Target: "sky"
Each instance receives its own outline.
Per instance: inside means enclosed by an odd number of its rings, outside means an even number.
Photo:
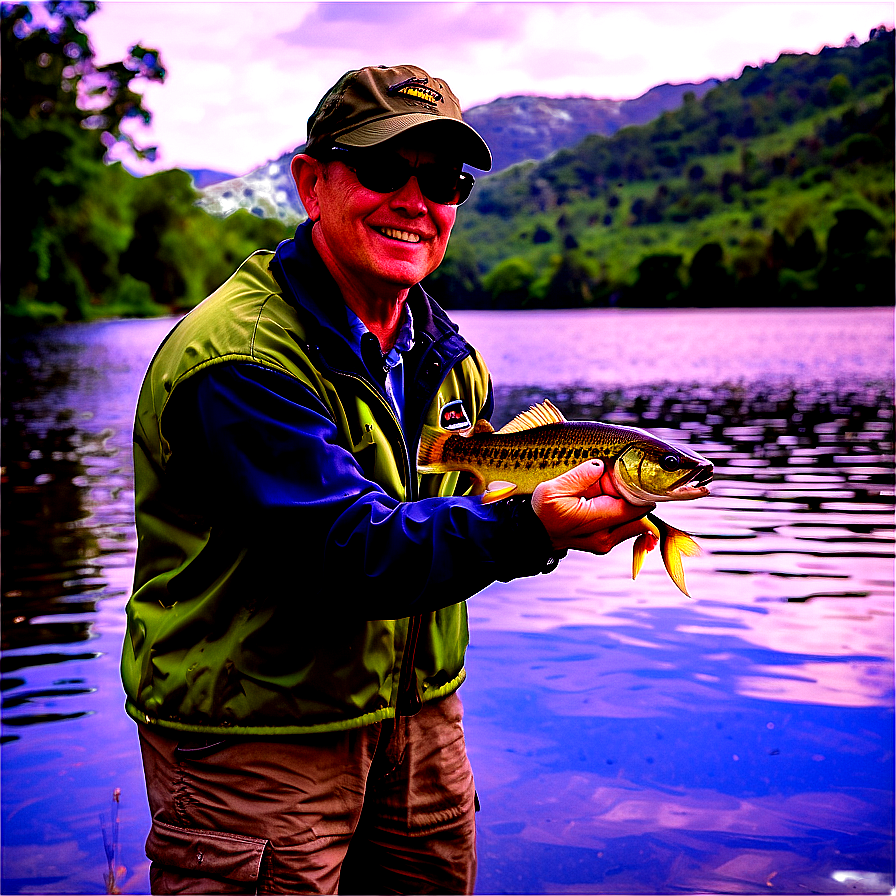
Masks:
[[[169,76],[164,85],[143,85],[142,90],[154,118],[151,128],[136,135],[141,143],[159,146],[158,161],[142,170],[203,167],[241,175],[305,142],[307,118],[323,94],[345,71],[367,65],[412,63],[447,82],[466,108],[504,96],[526,94],[624,99],[639,96],[655,85],[739,76],[744,66],[774,61],[782,52],[816,52],[825,45],[840,46],[853,34],[862,42],[880,24],[894,27],[894,3],[856,0],[797,2],[739,2],[735,0],[636,2],[398,2],[148,2],[144,0],[106,0],[86,23],[99,63],[121,60],[134,43],[159,49]]]

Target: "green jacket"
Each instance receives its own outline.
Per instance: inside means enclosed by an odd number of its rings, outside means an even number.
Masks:
[[[184,318],[166,338],[150,365],[137,403],[134,442],[138,552],[122,662],[128,712],[135,720],[184,731],[248,734],[288,734],[349,728],[416,711],[420,703],[446,695],[461,685],[468,635],[465,599],[493,581],[544,570],[554,562],[546,535],[525,501],[483,505],[475,498],[456,496],[469,486],[454,474],[418,477],[414,462],[421,427],[491,414],[489,371],[437,305],[417,286],[409,296],[415,323],[415,346],[406,357],[404,432],[383,393],[381,356],[367,344],[359,358],[347,340],[343,298],[311,245],[309,228],[300,226],[295,239],[251,256],[223,286]]]

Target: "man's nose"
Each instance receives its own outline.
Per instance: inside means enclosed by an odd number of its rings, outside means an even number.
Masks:
[[[390,200],[390,205],[394,208],[403,210],[407,213],[416,216],[426,214],[428,210],[426,202],[415,176],[411,176],[403,186],[394,192]]]

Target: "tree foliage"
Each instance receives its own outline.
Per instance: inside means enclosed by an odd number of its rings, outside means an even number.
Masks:
[[[134,44],[123,61],[97,66],[84,23],[97,10],[96,2],[50,2],[43,4],[2,4],[0,26],[3,66],[2,91],[2,187],[4,206],[2,289],[5,315],[36,320],[71,320],[118,314],[152,315],[195,304],[227,277],[233,266],[259,244],[276,242],[284,236],[281,225],[242,214],[222,222],[199,210],[189,176],[183,171],[170,171],[144,178],[132,177],[119,162],[108,163],[114,154],[153,158],[155,148],[139,146],[128,130],[129,121],[149,123],[152,117],[136,89],[140,82],[164,82],[166,73],[158,51]]]

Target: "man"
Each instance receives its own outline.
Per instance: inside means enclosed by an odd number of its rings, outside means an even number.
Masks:
[[[274,252],[257,251],[225,284],[177,325],[154,357],[139,397],[135,426],[137,564],[122,663],[128,713],[138,722],[153,825],[147,844],[153,893],[471,892],[475,880],[474,784],[464,746],[459,697],[467,635],[465,599],[494,581],[549,571],[568,547],[603,553],[642,530],[640,510],[603,491],[600,464],[589,463],[539,487],[535,495],[483,505],[459,474],[417,476],[414,456],[423,424],[463,430],[492,412],[492,387],[484,362],[418,284],[441,262],[458,208],[473,184],[462,163],[489,170],[488,147],[463,118],[449,86],[413,65],[350,71],[329,91],[309,120],[307,150],[293,160],[293,176],[309,219]]]

